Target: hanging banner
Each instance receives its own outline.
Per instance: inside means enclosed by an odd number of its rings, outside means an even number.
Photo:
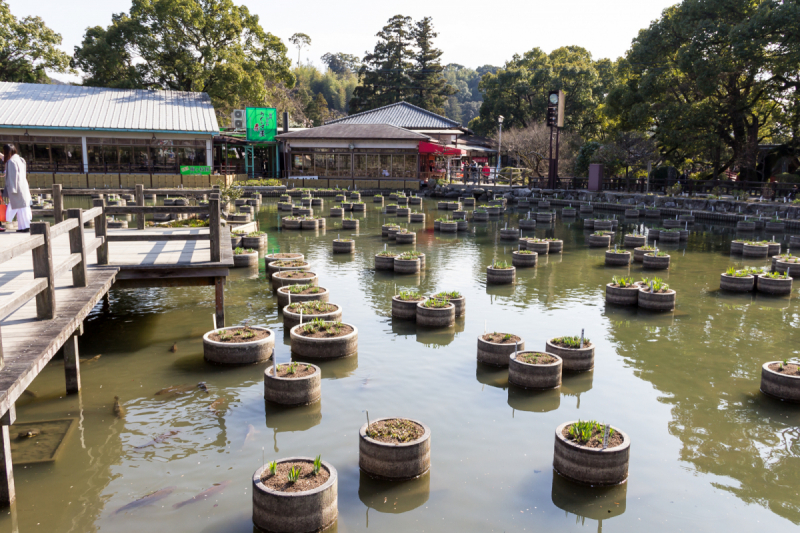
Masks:
[[[252,108],[248,107],[246,110],[246,139],[249,141],[259,141],[274,142],[277,134],[277,110],[274,108]]]

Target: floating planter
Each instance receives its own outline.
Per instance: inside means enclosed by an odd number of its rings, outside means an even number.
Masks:
[[[548,254],[557,253],[561,253],[563,250],[563,240],[552,238],[547,238],[543,240],[550,242],[549,244]]]
[[[346,200],[346,196],[344,194],[340,194],[335,196],[335,202],[343,202]]]
[[[605,266],[626,266],[630,265],[631,261],[631,255],[632,255],[630,251],[608,250],[605,253]]]
[[[512,252],[512,265],[517,268],[525,268],[534,267],[537,265],[538,257],[538,253],[525,249]]]
[[[565,207],[567,208],[563,208],[561,213],[563,218],[571,218],[576,217],[578,213],[576,209],[571,207]]]
[[[466,218],[467,212],[462,210],[457,210],[452,213],[454,221],[455,220],[466,220]]]
[[[536,226],[536,220],[529,218],[519,219],[519,226],[521,230],[535,230]]]
[[[530,201],[526,198],[520,198],[517,206],[520,208],[529,208],[530,206]]]
[[[423,213],[414,212],[410,213],[410,222],[413,223],[424,223],[425,221],[425,214]]]
[[[581,204],[579,209],[580,213],[593,213],[593,206],[590,204]]]
[[[665,231],[664,230],[663,228],[652,228],[648,230],[647,237],[650,240],[657,240],[660,236],[661,231]]]
[[[518,228],[505,228],[500,230],[500,239],[508,241],[515,241],[519,240],[520,233]]]
[[[744,242],[742,253],[744,257],[757,258],[764,258],[768,257],[769,245],[757,242]]]
[[[448,208],[448,202],[442,201],[441,201],[437,203],[437,209],[440,210],[447,210]]]
[[[643,257],[643,267],[650,269],[660,269],[662,270],[669,269],[670,263],[670,255],[661,251],[654,251],[649,253],[645,253]]]
[[[791,294],[792,290],[793,279],[789,275],[776,272],[772,273],[766,273],[756,276],[757,291],[769,294],[778,295],[784,295]]]
[[[490,206],[486,208],[487,213],[488,212],[489,216],[499,216],[501,215],[503,211],[503,207],[499,206]]]
[[[444,299],[438,299],[431,298],[417,303],[417,308],[416,321],[418,325],[430,327],[447,327],[453,325],[455,321],[455,305]]]
[[[388,231],[387,238],[391,241],[396,241],[396,236],[400,231],[404,231],[398,226],[397,227],[391,228]]]
[[[301,219],[298,217],[292,216],[288,216],[281,219],[281,228],[288,230],[297,230],[301,229]]]
[[[595,220],[593,219],[588,219],[588,218],[584,220],[584,229],[588,229],[590,230],[594,229],[594,224]]]
[[[457,223],[457,231],[461,232],[462,231],[468,231],[469,228],[468,223],[466,220],[458,220]]]
[[[329,359],[345,357],[356,353],[358,345],[358,331],[355,326],[345,323],[315,319],[315,320],[295,326],[290,330],[291,344],[291,351],[298,356],[315,359]]]
[[[344,214],[344,209],[340,207],[331,207],[330,212],[330,216],[333,217],[342,217]]]
[[[427,426],[415,420],[403,418],[382,418],[370,423],[364,424],[359,431],[359,468],[371,477],[389,480],[407,480],[417,478],[430,470],[430,443],[431,431]]]
[[[355,250],[355,241],[352,239],[334,239],[332,242],[332,249],[333,253],[353,253]]]
[[[336,322],[341,321],[343,313],[340,306],[328,302],[316,301],[309,301],[295,302],[293,297],[292,303],[282,307],[284,330],[288,332],[293,327],[300,324],[301,312],[302,311],[303,322],[308,322],[317,319]]]
[[[267,235],[265,232],[257,231],[249,233],[242,238],[242,247],[255,249],[257,250],[266,247],[267,243]]]
[[[342,202],[342,209],[345,211],[353,211],[353,204],[354,203],[345,201],[346,202]]]
[[[444,233],[457,233],[458,229],[458,223],[455,221],[440,222],[440,231]]]
[[[235,233],[231,233],[231,243],[232,249],[239,248],[237,247],[242,247],[242,243],[243,235],[241,234]]]
[[[407,258],[415,258],[419,259],[420,263],[420,270],[424,270],[426,266],[425,254],[417,251],[411,250],[404,252],[398,257]]]
[[[683,225],[676,219],[666,219],[662,221],[664,228],[671,229],[679,228]]]
[[[613,229],[613,224],[611,220],[607,220],[595,219],[593,228],[596,232],[601,231],[609,231]]]
[[[360,201],[361,199],[361,194],[357,192],[351,192],[349,195],[349,199],[354,201]]]
[[[549,209],[550,207],[550,202],[546,200],[542,200],[538,202],[538,208],[541,209]]]
[[[311,203],[312,207],[323,207],[324,203],[322,198],[312,198]]]
[[[500,262],[496,262],[492,265],[487,266],[486,270],[487,274],[487,284],[511,284],[515,282],[515,278],[516,268],[504,261]]]
[[[781,233],[785,231],[785,223],[782,219],[774,218],[766,223],[765,228],[766,232],[772,232]]]
[[[265,264],[269,265],[271,263],[276,261],[285,260],[295,260],[304,261],[304,255],[299,253],[273,253],[265,256]]]
[[[344,218],[342,222],[342,229],[354,230],[358,230],[359,228],[359,220],[351,218]]]
[[[203,343],[204,359],[208,362],[216,364],[227,364],[231,365],[260,363],[268,360],[273,355],[275,335],[271,330],[263,327],[243,326],[216,329],[208,332],[203,337]]]
[[[680,229],[668,229],[660,232],[659,241],[663,243],[678,243],[680,240]]]
[[[283,259],[270,262],[267,266],[267,277],[270,278],[277,272],[286,271],[305,271],[310,270],[310,264],[302,260],[294,259]]]
[[[375,255],[375,270],[394,270],[394,262],[395,258],[398,254],[394,252],[385,250]]]
[[[639,284],[634,282],[631,278],[613,276],[611,283],[606,284],[606,303],[621,305],[638,305]]]
[[[508,364],[509,368],[508,379],[511,384],[528,389],[547,390],[560,387],[562,380],[562,359],[556,355],[542,352],[520,351],[510,355]]]
[[[382,195],[378,194],[378,195],[373,196],[373,203],[383,205],[384,201],[384,197]]]
[[[280,287],[297,284],[302,285],[318,285],[318,278],[315,273],[308,271],[281,271],[273,274],[271,280],[271,286],[273,291],[277,291]]]
[[[689,236],[689,231],[684,229],[680,229],[679,232],[679,237],[680,241],[687,241]]]
[[[404,229],[396,234],[396,240],[397,244],[416,244],[416,233]]]
[[[391,312],[393,318],[405,320],[416,320],[417,312],[417,304],[426,298],[419,293],[414,291],[401,291],[400,293],[392,297],[392,308]]]
[[[276,292],[277,294],[278,307],[283,308],[291,302],[319,301],[326,302],[329,300],[330,292],[325,288],[308,283],[309,284],[295,284],[279,287]]]
[[[408,198],[404,196],[398,195],[396,201],[399,207],[400,206],[408,206]]]
[[[420,259],[412,256],[401,255],[394,258],[393,268],[394,272],[401,274],[412,274],[420,272]]]
[[[755,287],[755,278],[754,273],[749,269],[737,270],[733,267],[730,267],[727,271],[720,276],[720,289],[735,292],[751,292]]]
[[[256,250],[237,247],[233,252],[234,268],[240,268],[256,266],[258,265],[258,253]]]
[[[318,401],[321,397],[321,371],[319,367],[308,363],[291,362],[277,365],[277,379],[275,375],[276,365],[271,365],[264,371],[264,398],[268,401],[279,405],[292,406],[307,405]]]
[[[396,216],[399,218],[408,218],[410,214],[410,208],[404,207],[399,207],[396,211]]]
[[[646,253],[650,253],[655,251],[655,247],[647,245],[645,246],[638,247],[634,249],[633,262],[643,262],[644,256]]]
[[[657,208],[653,207],[646,207],[645,210],[645,214],[646,218],[661,218],[662,216],[661,210]]]
[[[774,361],[765,363],[762,366],[760,391],[765,394],[777,398],[795,403],[800,403],[800,363],[784,361]]]
[[[358,201],[351,204],[351,208],[353,212],[365,212],[366,210],[366,205],[363,201]]]
[[[555,217],[554,213],[542,212],[538,212],[536,215],[536,221],[539,223],[543,223],[548,224],[554,221]]]
[[[461,201],[464,206],[470,207],[474,207],[476,203],[476,202],[474,197],[463,197],[465,198],[461,198]]]
[[[465,297],[457,291],[442,291],[432,296],[431,298],[445,300],[455,305],[455,317],[462,317],[465,315],[466,305]]]
[[[637,218],[639,217],[640,213],[638,209],[626,209],[624,213],[626,217]]]
[[[766,241],[762,241],[762,243],[766,243],[768,247],[768,257],[773,257],[781,253],[781,243],[772,241],[773,242]]]
[[[399,230],[400,228],[399,226],[392,224],[384,224],[383,226],[382,224],[381,232],[383,237],[388,237],[390,229],[391,230]]]
[[[320,219],[311,218],[305,218],[301,220],[301,230],[315,230],[320,229]]]
[[[628,474],[630,439],[628,435],[616,428],[609,426],[606,432],[606,426],[593,421],[578,421],[563,423],[556,428],[553,466],[557,473],[571,480],[595,486],[616,485],[626,481]]]
[[[800,258],[793,256],[786,256],[784,259],[776,261],[775,267],[777,272],[786,274],[794,278],[796,277],[800,277]]]
[[[646,238],[644,235],[636,234],[625,234],[624,239],[623,246],[627,248],[635,248],[647,245],[646,244]]]
[[[489,220],[489,214],[487,208],[483,207],[479,207],[474,210],[473,215],[473,221],[480,222],[485,222]]]
[[[670,311],[674,310],[676,302],[676,292],[669,288],[669,285],[665,283],[659,278],[653,278],[651,281],[644,277],[640,290],[638,300],[638,304],[641,308],[659,311]]]
[[[611,235],[604,232],[596,232],[587,236],[586,241],[589,247],[598,248],[600,247],[607,248],[611,245]]]
[[[741,220],[737,222],[736,229],[739,231],[754,231],[756,228],[756,223],[752,221]]]
[[[523,339],[519,336],[508,333],[491,332],[478,336],[477,345],[477,360],[482,363],[500,367],[509,367],[509,359],[516,350],[524,350],[525,344]]]
[[[279,201],[282,202],[291,202],[292,200],[290,195],[286,194],[279,196]]]
[[[546,343],[546,352],[558,355],[563,361],[563,369],[572,372],[581,372],[591,370],[594,365],[594,360],[595,348],[589,339],[584,338],[577,336],[565,336],[549,339]]]
[[[534,238],[530,238],[525,241],[525,246],[528,251],[534,252],[537,254],[546,255],[549,253],[550,245],[550,241],[544,239]]]
[[[447,202],[447,210],[452,211],[457,211],[462,209],[462,206],[460,202]]]
[[[338,516],[338,475],[336,469],[326,461],[304,457],[290,457],[261,467],[253,474],[253,524],[262,530],[278,533],[293,533],[322,531],[335,523]]]
[[[694,223],[696,218],[692,215],[683,214],[679,216],[679,221],[686,223]]]

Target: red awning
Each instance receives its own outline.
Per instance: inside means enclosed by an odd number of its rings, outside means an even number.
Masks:
[[[463,154],[463,150],[448,147],[424,141],[419,142],[419,154],[434,154],[446,156],[460,156]]]

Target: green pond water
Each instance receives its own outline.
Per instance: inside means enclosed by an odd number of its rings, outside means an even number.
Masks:
[[[203,362],[201,336],[212,327],[213,288],[112,290],[108,310],[99,305],[88,318],[80,344],[82,358],[100,357],[81,366],[82,392],[66,397],[61,359],[47,366],[17,405],[18,423],[70,418],[75,421],[57,461],[16,467],[17,504],[0,516],[0,531],[114,532],[155,531],[252,532],[251,475],[263,462],[290,456],[321,456],[339,470],[338,531],[756,531],[795,531],[800,520],[800,407],[764,397],[758,390],[762,362],[798,355],[797,333],[800,320],[796,288],[791,298],[721,293],[719,273],[744,261],[729,255],[730,228],[696,225],[687,242],[673,248],[671,270],[659,273],[677,292],[676,311],[662,314],[604,305],[604,286],[613,275],[643,275],[640,265],[616,269],[603,266],[604,249],[587,249],[581,219],[542,227],[528,234],[563,238],[564,253],[541,258],[537,269],[518,269],[515,286],[486,286],[484,268],[496,258],[509,260],[513,246],[498,240],[501,227],[516,226],[520,215],[512,210],[490,223],[470,223],[470,232],[451,236],[433,233],[436,202],[425,200],[426,229],[417,224],[417,249],[427,255],[427,270],[416,276],[373,271],[373,256],[389,242],[380,236],[380,224],[393,220],[367,199],[359,233],[341,230],[341,219],[327,218],[327,232],[280,232],[275,199],[266,200],[257,218],[269,236],[269,251],[303,252],[336,304],[344,307],[343,321],[359,328],[359,355],[322,364],[322,400],[315,405],[287,410],[264,404],[263,365],[231,368],[212,366]],[[561,389],[536,393],[508,386],[507,371],[476,363],[476,338],[486,330],[520,334],[528,349],[544,349],[548,337],[585,333],[596,346],[596,366],[592,372],[564,376]],[[594,489],[563,481],[552,470],[554,431],[560,423],[580,418],[612,423],[632,437],[629,480],[618,488]],[[400,416],[423,420],[432,429],[432,468],[423,478],[403,483],[378,483],[359,473],[357,431],[369,417]],[[246,321],[271,328],[277,333],[276,356],[280,363],[292,358],[276,302],[264,277],[263,259],[258,270],[232,270],[226,289],[227,325]],[[391,295],[402,288],[428,293],[454,289],[466,295],[467,315],[448,330],[428,330],[390,319]],[[331,255],[331,241],[339,235],[356,238],[355,255]],[[175,507],[216,484],[224,487],[204,500]],[[118,420],[111,410],[116,395],[128,413]],[[163,388],[188,384],[185,394],[155,394]],[[162,490],[145,505],[124,507],[149,493]],[[209,393],[190,386],[205,381]],[[335,204],[326,197],[323,213]]]

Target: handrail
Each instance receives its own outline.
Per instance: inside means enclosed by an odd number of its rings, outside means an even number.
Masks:
[[[193,196],[207,194],[212,194],[220,191],[215,186],[210,189],[195,189],[183,188],[161,189],[155,188],[143,189],[145,194],[169,195],[189,195]],[[134,194],[136,190],[135,188],[96,189],[92,188],[72,188],[68,189],[62,189],[61,195],[83,196],[94,194]],[[52,187],[47,188],[33,188],[29,190],[33,194],[51,193]]]
[[[140,234],[112,234],[106,236],[106,241],[111,242],[129,242],[154,241],[198,241],[211,240],[211,234],[158,234],[154,235],[150,234]]]
[[[0,250],[0,263],[2,263],[29,251],[43,244],[45,239],[40,235],[30,235],[23,241],[6,249]]]
[[[68,232],[70,230],[80,226],[79,220],[75,219],[70,219],[63,222],[56,224],[51,227],[50,234],[51,238],[55,238],[63,234]]]
[[[39,278],[30,282],[10,295],[4,296],[0,305],[0,320],[4,319],[25,304],[31,299],[43,291],[47,286],[47,280],[44,278]]]

